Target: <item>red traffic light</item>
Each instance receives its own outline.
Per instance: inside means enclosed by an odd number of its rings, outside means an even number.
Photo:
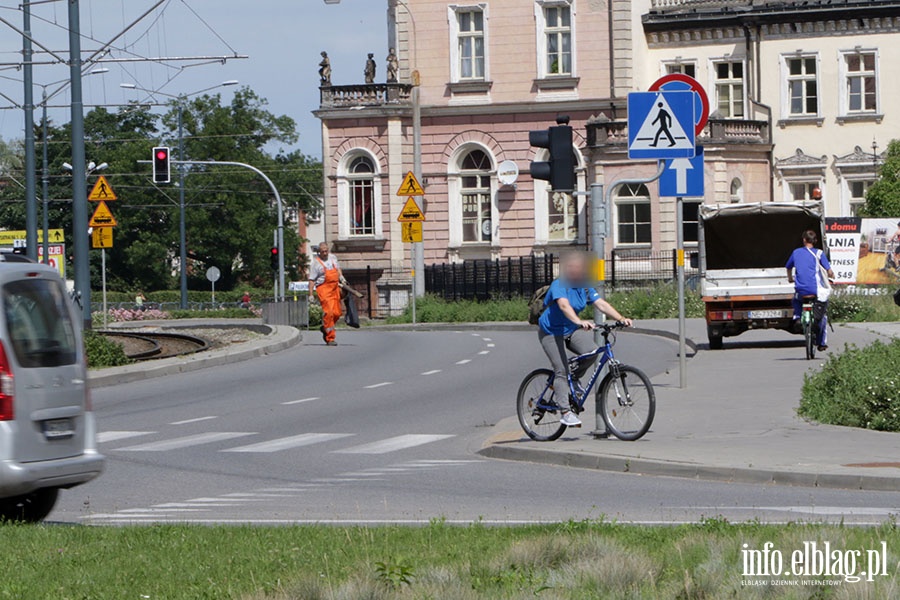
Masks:
[[[163,150],[159,150],[156,155],[157,159],[160,160],[164,160],[166,159],[168,155],[167,151]]]
[[[169,183],[171,180],[170,149],[167,147],[154,147],[152,155],[153,161],[153,181],[158,184],[165,183]]]
[[[271,250],[272,255],[277,255],[278,253],[278,248],[274,248],[274,246]]]

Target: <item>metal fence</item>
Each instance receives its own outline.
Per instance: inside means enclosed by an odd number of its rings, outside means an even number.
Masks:
[[[472,260],[449,264],[435,264],[425,267],[425,291],[448,300],[473,299],[483,300],[514,296],[529,297],[539,288],[552,282],[558,276],[558,256],[550,254],[538,257],[533,256],[492,260]],[[677,251],[654,252],[642,250],[613,250],[608,258],[606,268],[607,285],[612,288],[627,289],[643,288],[662,283],[674,281],[677,276]],[[686,278],[697,275],[697,270],[686,263]]]

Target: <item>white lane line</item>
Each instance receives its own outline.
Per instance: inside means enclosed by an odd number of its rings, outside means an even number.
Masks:
[[[119,451],[133,451],[156,452],[173,450],[217,442],[242,437],[254,435],[254,433],[242,432],[208,432],[204,433],[132,446],[116,449]]]
[[[494,343],[491,343],[487,344],[487,347],[490,348],[494,348],[495,346],[495,344]]]
[[[105,443],[142,436],[153,434],[157,432],[151,431],[105,431],[97,434],[97,439],[98,443]]]
[[[441,372],[441,369],[436,369],[432,370],[421,373],[421,375],[426,376],[436,374]]]
[[[210,503],[219,503],[226,502],[230,505],[234,505],[234,503],[241,503],[247,501],[254,501],[256,500],[240,499],[221,497],[216,498],[197,498],[188,500],[185,502],[201,504]]]
[[[228,507],[233,505],[225,503],[197,503],[175,502],[167,503],[153,505],[153,508],[205,508]]]
[[[181,425],[199,422],[211,420],[218,418],[217,416],[205,416],[203,417],[194,418],[170,423],[168,425]]]
[[[381,383],[365,386],[365,389],[373,389],[391,385],[394,383],[392,382],[381,382]]]
[[[477,354],[482,355],[486,355],[490,353],[490,350],[483,350],[485,351],[481,351]]]
[[[307,433],[253,444],[226,449],[221,452],[258,453],[268,453],[325,442],[352,436],[354,434],[314,433]]]
[[[488,338],[486,337],[481,339],[483,339],[483,341],[487,342],[491,342],[492,340],[492,338]]]
[[[297,494],[285,493],[273,493],[249,492],[247,493],[232,493],[226,494],[222,497],[229,498],[251,499],[255,498],[273,498],[292,497]]]
[[[178,512],[204,512],[204,509],[200,508],[168,508],[164,509],[158,508],[136,508],[134,509],[124,509],[119,511],[119,514],[137,513],[144,514]]]
[[[282,405],[294,405],[313,401],[321,399],[318,397],[308,397],[310,398],[305,398],[297,400],[282,402]]]
[[[350,454],[384,454],[450,438],[455,437],[454,435],[407,434],[367,444],[335,451],[333,453]]]
[[[471,335],[475,337],[481,337],[481,334],[477,333],[472,333]]]
[[[467,364],[471,362],[471,359],[464,359],[454,363],[457,365],[463,365]]]

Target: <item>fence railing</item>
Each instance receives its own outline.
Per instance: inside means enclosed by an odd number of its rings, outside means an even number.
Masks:
[[[492,260],[470,260],[458,263],[426,265],[425,274],[426,292],[450,300],[473,299],[482,300],[515,296],[528,297],[541,287],[550,284],[559,274],[557,255],[538,256]],[[624,289],[646,287],[661,283],[674,281],[677,276],[677,254],[675,250],[660,252],[637,250],[613,250],[608,258],[606,271],[608,287]],[[697,270],[686,264],[686,277],[697,275]]]

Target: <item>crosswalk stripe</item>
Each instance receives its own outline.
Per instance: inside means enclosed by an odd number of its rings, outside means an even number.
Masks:
[[[453,435],[407,434],[371,443],[335,451],[333,453],[350,454],[384,454],[421,445],[449,438],[456,437]]]
[[[439,369],[433,369],[435,370],[431,370],[421,373],[421,375],[426,376],[436,374],[441,372],[441,370]]]
[[[106,443],[131,438],[148,435],[155,433],[154,431],[106,431],[97,433],[97,439],[98,443]]]
[[[242,432],[208,432],[199,434],[159,441],[121,448],[116,449],[119,451],[136,451],[155,452],[179,449],[206,444],[247,436],[254,435],[254,433]]]
[[[282,405],[286,405],[286,406],[299,404],[313,401],[321,399],[318,397],[308,397],[310,398],[305,398],[297,400],[282,402]]]
[[[352,436],[354,434],[311,433],[307,433],[294,436],[276,439],[258,443],[226,449],[221,452],[258,453],[266,453],[273,452],[325,442]]]
[[[394,383],[392,382],[382,382],[376,384],[365,386],[364,385],[365,389],[374,389],[386,386],[392,385]]]
[[[471,362],[471,359],[464,359],[462,360],[458,361],[454,364],[460,365],[464,365],[467,364]]]

